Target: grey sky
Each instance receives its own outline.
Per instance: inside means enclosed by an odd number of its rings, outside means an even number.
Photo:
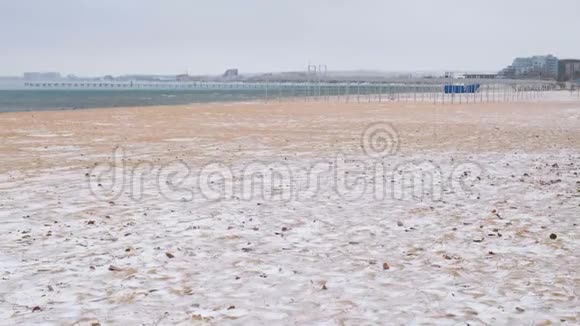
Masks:
[[[245,72],[303,70],[309,62],[327,64],[330,70],[375,69],[389,71],[461,69],[466,70],[496,70],[509,63],[514,56],[551,53],[560,57],[580,57],[580,0],[467,0],[453,1],[407,0],[394,1],[382,0],[289,0],[285,1],[265,0],[49,0],[0,0],[0,75],[15,75],[27,71],[56,71],[81,74],[172,73],[189,72],[193,74],[220,73],[227,68],[236,67]]]

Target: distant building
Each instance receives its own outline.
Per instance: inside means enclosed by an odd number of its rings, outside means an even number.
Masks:
[[[515,78],[515,68],[511,65],[510,65],[505,68],[501,70],[498,74],[499,76],[507,78]]]
[[[559,70],[559,62],[558,58],[551,55],[550,55],[546,57],[545,64],[545,70],[547,73],[548,77],[552,78],[557,79],[558,74]]]
[[[569,59],[565,60],[559,60],[559,66],[558,81],[566,82],[569,81],[576,81],[580,80],[580,60],[576,59]]]
[[[184,82],[187,81],[191,81],[192,79],[192,77],[187,74],[181,74],[176,76],[176,81]]]
[[[60,73],[56,72],[25,72],[22,77],[26,80],[49,80],[60,79],[61,77]]]
[[[500,75],[511,78],[530,78],[553,79],[557,79],[559,70],[558,63],[558,58],[552,55],[541,56],[523,57],[515,58],[512,64],[501,71]]]
[[[494,79],[498,77],[498,74],[492,73],[469,73],[464,75],[466,79]]]
[[[448,71],[447,73],[446,71],[444,76],[445,78],[454,79],[465,79],[465,74],[461,72],[454,72]],[[408,77],[411,78],[413,77]]]
[[[238,69],[228,69],[223,75],[224,78],[236,78],[238,75]]]

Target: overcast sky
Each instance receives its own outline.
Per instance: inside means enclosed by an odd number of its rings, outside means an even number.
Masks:
[[[551,53],[561,58],[580,57],[580,0],[470,0],[448,1],[418,0],[288,0],[284,1],[264,0],[0,0],[0,75],[18,75],[25,71],[55,71],[85,75],[140,73],[182,73],[188,71],[192,74],[221,73],[228,68],[237,67],[242,72],[305,70],[308,63],[326,64],[329,70],[369,69],[391,71],[444,70],[472,70],[495,71],[510,63],[515,56]]]

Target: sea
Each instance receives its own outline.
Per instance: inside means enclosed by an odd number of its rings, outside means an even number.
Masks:
[[[270,100],[298,97],[327,97],[355,93],[362,95],[378,94],[379,89],[383,92],[392,92],[395,88],[399,92],[406,92],[401,87],[384,85],[359,84],[355,86],[347,86],[343,84],[317,84],[313,83],[291,84],[248,84],[244,86],[228,85],[204,88],[200,87],[194,88],[179,87],[171,88],[136,88],[96,89],[90,88],[82,89],[52,88],[41,82],[43,88],[23,87],[23,83],[8,82],[0,80],[0,112],[73,110],[97,108],[133,107],[183,105],[198,103],[225,102],[244,102]]]
[[[38,111],[55,110],[72,110],[94,108],[133,107],[171,105],[182,105],[196,103],[252,101],[264,99],[266,95],[263,90],[255,89],[246,89],[234,90],[227,90],[109,90],[0,90],[0,112]]]

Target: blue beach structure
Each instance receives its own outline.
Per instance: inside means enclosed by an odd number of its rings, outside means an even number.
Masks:
[[[466,85],[445,85],[444,88],[444,93],[447,94],[455,94],[472,93],[476,93],[480,88],[480,84],[470,84]]]

